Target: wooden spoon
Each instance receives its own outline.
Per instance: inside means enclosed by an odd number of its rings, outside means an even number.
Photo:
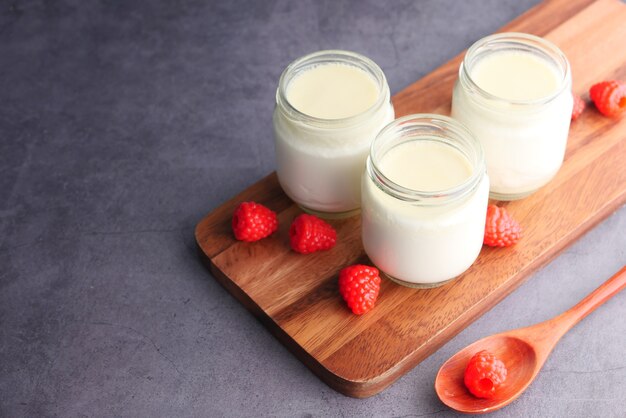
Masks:
[[[536,377],[552,350],[563,335],[582,319],[626,286],[626,265],[621,270],[572,308],[554,318],[535,325],[498,334],[484,338],[464,348],[443,364],[438,373],[435,382],[435,389],[441,401],[452,409],[464,413],[480,414],[494,411],[507,405],[520,396]],[[487,350],[495,354],[506,366],[508,370],[506,381],[498,390],[496,397],[492,399],[483,399],[472,396],[464,384],[464,372],[470,358],[477,352],[483,350]]]

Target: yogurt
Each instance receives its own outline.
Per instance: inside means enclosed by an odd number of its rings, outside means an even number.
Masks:
[[[476,136],[484,148],[493,198],[501,200],[512,200],[522,198],[532,193],[549,182],[558,171],[564,158],[573,104],[570,68],[566,58],[555,46],[540,38],[530,35],[509,33],[490,36],[479,41],[469,49],[459,71],[459,78],[454,87],[452,103],[452,116],[466,125]]]
[[[312,68],[295,77],[287,87],[287,99],[295,109],[306,115],[321,119],[338,119],[349,118],[365,112],[377,102],[379,90],[375,80],[364,71],[356,67],[338,63],[330,63],[323,65],[319,65]]]
[[[468,130],[450,118],[436,115],[412,115],[394,121],[383,130],[373,143],[362,182],[362,238],[365,251],[373,263],[388,277],[401,284],[413,287],[430,287],[442,284],[466,271],[476,259],[482,247],[489,190],[489,180],[486,174],[482,150],[479,143]]]
[[[325,217],[339,217],[353,215],[360,206],[360,179],[372,140],[381,128],[394,119],[394,112],[390,99],[389,89],[383,73],[375,63],[363,56],[348,51],[321,51],[296,60],[288,66],[281,77],[276,97],[277,103],[273,118],[277,171],[279,181],[286,194],[306,211]]]

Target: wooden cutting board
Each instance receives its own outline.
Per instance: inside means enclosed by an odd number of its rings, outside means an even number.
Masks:
[[[525,235],[516,246],[504,249],[484,248],[475,264],[460,278],[442,287],[428,290],[409,289],[384,280],[376,308],[364,316],[354,316],[344,305],[337,291],[337,274],[342,267],[359,262],[369,263],[360,243],[360,217],[330,222],[338,229],[338,245],[330,251],[303,256],[290,251],[287,232],[291,221],[300,211],[282,191],[274,174],[269,175],[207,215],[196,227],[196,238],[215,278],[257,317],[320,378],[339,392],[356,397],[367,397],[380,392],[437,349],[516,288],[533,272],[545,264],[589,229],[622,205],[626,199],[626,117],[616,120],[602,117],[591,105],[572,126],[565,161],[558,175],[544,188],[524,200],[503,204],[524,227]],[[616,0],[556,0],[540,4],[504,27],[501,31],[519,31],[543,36],[557,44],[567,55],[572,65],[574,91],[587,98],[589,85],[604,79],[626,79],[626,5]],[[452,88],[462,54],[393,97],[397,116],[423,112],[449,114]],[[255,244],[235,241],[229,225],[233,210],[241,202],[251,200],[263,203],[279,213],[280,232]]]

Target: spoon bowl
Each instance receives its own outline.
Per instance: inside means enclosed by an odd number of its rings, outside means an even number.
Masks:
[[[490,412],[506,405],[516,399],[531,382],[538,367],[537,358],[533,347],[525,341],[515,337],[499,334],[480,340],[464,348],[444,363],[437,376],[435,384],[436,391],[440,399],[448,406],[458,411],[477,414]],[[477,398],[468,391],[464,383],[464,373],[471,356],[482,350],[486,350],[492,353],[506,364],[508,371],[506,380],[498,390],[495,397],[491,399]]]
[[[445,362],[440,369],[435,380],[435,389],[440,400],[449,407],[459,412],[477,414],[492,412],[507,405],[520,396],[536,377],[552,350],[564,334],[583,318],[616,294],[626,286],[626,265],[621,270],[572,308],[556,317],[535,325],[498,334],[484,338],[464,348]],[[482,349],[492,353],[505,364],[507,371],[506,381],[497,390],[494,398],[486,399],[475,397],[469,392],[464,383],[464,373],[470,358]]]

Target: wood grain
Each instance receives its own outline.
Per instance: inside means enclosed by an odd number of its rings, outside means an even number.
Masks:
[[[602,117],[592,106],[572,125],[564,164],[557,176],[543,189],[521,201],[503,203],[524,226],[525,236],[516,247],[504,249],[484,248],[475,264],[460,278],[443,287],[427,290],[408,289],[384,280],[376,309],[361,317],[351,315],[337,293],[337,273],[342,266],[357,262],[369,262],[360,243],[360,217],[332,221],[341,239],[332,251],[303,256],[289,250],[287,230],[290,222],[300,211],[283,193],[273,173],[236,196],[202,219],[196,227],[196,240],[215,278],[250,310],[315,373],[333,388],[349,396],[366,397],[378,393],[420,362],[522,283],[531,273],[541,267],[590,228],[622,205],[626,199],[626,117],[618,120]],[[572,65],[575,91],[585,97],[587,88],[595,81],[610,78],[626,78],[626,6],[617,0],[554,0],[539,5],[504,27],[502,31],[523,31],[543,36],[557,44],[567,55]],[[392,98],[398,116],[424,112],[449,114],[452,88],[462,55],[461,54]],[[261,202],[279,213],[280,232],[258,243],[238,243],[231,233],[230,220],[236,204],[247,200]]]

